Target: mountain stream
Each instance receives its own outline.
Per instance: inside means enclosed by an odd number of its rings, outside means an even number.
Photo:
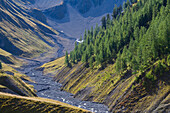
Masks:
[[[74,95],[65,91],[61,91],[60,87],[61,89],[62,84],[58,83],[52,79],[54,75],[49,75],[51,74],[44,75],[42,70],[38,69],[36,69],[48,61],[42,61],[26,59],[22,59],[25,60],[27,63],[27,65],[25,65],[18,69],[17,70],[24,74],[25,74],[31,78],[32,80],[36,82],[37,83],[28,82],[30,81],[25,81],[25,82],[30,84],[34,86],[34,87],[37,91],[37,96],[45,98],[47,98],[59,101],[70,104],[71,105],[79,107],[97,113],[109,113],[108,108],[108,107],[103,104],[96,103],[88,101],[82,101],[78,99],[74,98]]]

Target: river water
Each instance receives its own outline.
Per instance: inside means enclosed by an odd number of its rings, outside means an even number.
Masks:
[[[23,59],[28,62],[28,64],[18,69],[17,70],[24,74],[25,74],[30,77],[30,78],[36,82],[37,83],[28,82],[30,81],[25,81],[25,82],[30,84],[34,86],[34,87],[37,91],[37,95],[40,97],[42,97],[57,100],[75,106],[97,113],[109,113],[108,111],[108,107],[103,104],[100,104],[88,101],[82,101],[73,97],[73,94],[63,91],[60,90],[62,84],[55,82],[52,77],[55,75],[44,75],[42,71],[43,70],[38,70],[37,67],[41,66],[41,65],[46,62],[42,62],[34,60],[29,60]]]

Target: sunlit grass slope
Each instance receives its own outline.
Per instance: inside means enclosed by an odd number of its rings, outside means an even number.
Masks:
[[[59,58],[58,59],[48,63],[46,63],[39,68],[42,68],[43,69],[45,73],[49,73],[56,74],[56,70],[57,71],[63,67],[64,65],[63,66],[65,57],[61,57]],[[57,65],[56,66],[56,64],[57,64]]]
[[[0,61],[6,63],[6,64],[10,64],[17,67],[17,66],[21,66],[24,62],[18,59],[11,54],[12,53],[7,52],[0,48]]]
[[[56,43],[52,37],[49,34],[57,35],[59,33],[50,27],[37,20],[33,18],[27,13],[27,9],[21,6],[21,4],[19,4],[13,0],[1,0],[0,3],[0,38],[0,48],[1,48],[15,55],[20,55],[28,57],[31,57],[39,54],[44,52],[48,50],[52,50],[53,46],[57,44]]]
[[[61,102],[48,99],[35,97],[25,97],[13,95],[12,94],[0,93],[0,112],[3,113],[90,113],[90,112],[83,109],[72,106]]]
[[[131,72],[130,68],[119,74],[115,71],[115,64],[109,64],[106,68],[102,70],[95,66],[93,70],[87,67],[86,64],[80,62],[77,64],[72,65],[72,68],[66,67],[64,63],[65,59],[63,57],[51,62],[47,63],[42,66],[44,68],[44,72],[48,73],[56,73],[55,80],[63,84],[63,89],[76,95],[75,97],[85,100],[91,100],[91,101],[103,103],[109,106],[110,110],[114,112],[118,112],[121,108],[121,111],[128,112],[134,111],[134,112],[147,110],[145,111],[150,112],[155,110],[158,112],[168,112],[169,101],[168,103],[170,89],[169,80],[170,80],[169,75],[170,75],[169,71],[169,67],[165,60],[160,60],[156,62],[150,67],[149,67],[144,71],[136,74]],[[158,75],[154,74],[160,63],[164,66],[164,71],[162,75]],[[154,77],[154,80],[150,79]],[[148,74],[153,73],[150,75]]]
[[[6,64],[2,63],[2,69],[0,69],[0,92],[5,92],[19,95],[26,96],[36,96],[34,87],[32,85],[26,84],[23,80],[23,79],[29,81],[31,81],[29,77],[20,73],[11,67]]]

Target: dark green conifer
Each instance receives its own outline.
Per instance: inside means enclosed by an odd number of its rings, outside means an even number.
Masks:
[[[102,28],[106,29],[106,17],[104,16],[101,21],[102,21]]]
[[[65,62],[66,66],[69,66],[69,62],[68,53],[66,50],[65,58]]]

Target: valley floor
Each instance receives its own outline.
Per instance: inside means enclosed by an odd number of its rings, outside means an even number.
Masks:
[[[47,74],[43,73],[43,69],[39,68],[43,63],[48,62],[48,60],[52,59],[54,58],[48,58],[51,57],[46,54],[43,55],[40,55],[42,56],[38,58],[38,57],[32,60],[28,59],[21,59],[28,63],[26,64],[28,65],[22,66],[23,67],[16,69],[19,71],[24,74],[25,74],[31,78],[31,79],[36,82],[34,83],[27,81],[25,81],[25,82],[34,86],[34,87],[37,91],[37,95],[40,97],[47,98],[60,101],[71,105],[76,106],[80,108],[86,109],[93,112],[108,113],[108,107],[102,104],[95,103],[88,101],[82,101],[78,99],[74,98],[74,95],[70,93],[63,91],[60,89],[62,85],[53,80],[54,75],[52,74]],[[53,56],[54,55],[50,56],[53,57]]]

